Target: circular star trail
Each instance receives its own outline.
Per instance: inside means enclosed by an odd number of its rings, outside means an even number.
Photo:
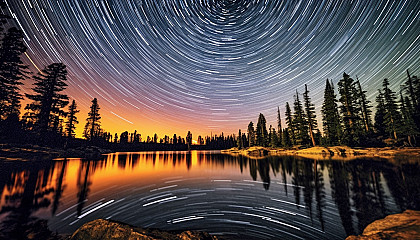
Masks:
[[[282,112],[286,101],[292,101],[295,90],[303,92],[303,85],[307,84],[320,116],[324,85],[327,77],[337,83],[344,71],[360,81],[373,101],[384,77],[389,79],[395,91],[405,79],[405,70],[409,69],[415,75],[420,75],[420,1],[395,1],[315,1],[239,0],[164,0],[160,1],[142,0],[121,1],[103,0],[70,1],[58,0],[7,0],[7,9],[24,32],[28,50],[24,57],[26,62],[35,71],[53,62],[62,62],[66,64],[69,72],[67,93],[78,102],[82,111],[79,118],[83,119],[92,98],[97,97],[101,107],[103,127],[108,131],[117,132],[136,129],[145,135],[177,133],[183,135],[188,129],[197,135],[223,131],[229,133],[236,132],[238,128],[245,128],[250,120],[255,122],[260,111],[266,115],[269,124],[275,125],[276,109],[279,105]],[[25,84],[25,91],[29,90],[31,84]]]

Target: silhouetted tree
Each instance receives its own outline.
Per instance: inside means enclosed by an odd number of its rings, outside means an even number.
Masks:
[[[128,143],[128,131],[126,131],[122,133],[120,135],[120,143]]]
[[[415,145],[415,136],[419,134],[419,130],[418,130],[414,120],[413,117],[411,103],[408,97],[404,98],[402,94],[402,92],[400,92],[400,110],[402,114],[402,121],[401,132],[405,137],[406,135],[408,143],[411,147]]]
[[[293,144],[291,138],[290,140],[289,132],[290,132],[288,128],[287,128],[285,129],[284,129],[283,133],[282,142],[282,146],[285,147],[291,147]]]
[[[398,106],[396,100],[397,98],[395,92],[390,89],[389,87],[389,83],[388,79],[384,79],[383,82],[383,93],[385,110],[384,123],[386,128],[386,132],[388,133],[390,137],[392,137],[397,140],[398,138],[398,134],[400,133],[401,119],[401,115],[398,110]]]
[[[322,107],[321,113],[322,113],[323,128],[327,145],[336,145],[340,144],[341,134],[342,136],[342,131],[341,126],[336,97],[332,83],[327,79],[326,82],[326,86],[324,92],[324,101]]]
[[[79,123],[77,119],[76,114],[80,112],[77,108],[77,106],[75,100],[73,100],[71,105],[69,106],[68,113],[68,120],[66,124],[66,136],[72,138],[75,136],[75,131],[74,133],[75,127],[75,125]]]
[[[358,96],[354,81],[347,73],[343,73],[343,78],[338,83],[338,90],[340,94],[339,100],[342,104],[340,107],[341,113],[343,117],[344,128],[343,139],[343,143],[352,146],[358,145],[360,142],[360,127],[358,121],[360,120],[359,115],[360,110],[357,103]]]
[[[278,126],[277,127],[278,141],[277,146],[282,146],[283,139],[282,141],[283,134],[282,131],[283,131],[282,127],[281,118],[279,107],[278,106],[277,117],[277,122]]]
[[[292,145],[296,144],[295,127],[293,121],[293,116],[291,110],[291,109],[288,102],[286,102],[286,113],[285,111],[286,119],[286,123],[288,127],[287,128],[289,132],[288,131],[288,135],[292,143]]]
[[[266,147],[268,144],[268,134],[266,126],[266,120],[263,114],[261,113],[260,113],[257,124],[256,129],[256,145]]]
[[[255,132],[253,122],[251,121],[248,125],[247,135],[248,137],[249,147],[255,146]]]
[[[12,114],[19,117],[20,107],[20,100],[22,99],[22,95],[19,90],[19,85],[23,84],[21,81],[26,77],[27,71],[27,66],[24,65],[20,57],[26,50],[23,40],[23,32],[13,27],[8,30],[1,42],[0,53],[0,120],[3,120]]]
[[[317,127],[317,123],[314,103],[313,105],[309,96],[309,92],[307,88],[307,86],[305,83],[305,91],[303,95],[304,101],[304,107],[306,116],[306,120],[309,128],[309,133],[312,143],[313,146],[316,146],[316,143],[314,133],[316,131]]]
[[[88,118],[86,119],[86,123],[83,134],[85,138],[89,140],[93,140],[93,138],[99,136],[100,130],[100,120],[101,118],[99,112],[100,108],[98,102],[96,98],[92,99],[92,104],[90,108],[90,112],[88,114]]]
[[[33,101],[33,102],[27,105],[25,109],[31,110],[34,114],[37,130],[41,133],[45,133],[53,121],[58,117],[65,116],[65,112],[62,108],[68,104],[68,96],[61,93],[67,85],[65,82],[67,79],[67,75],[66,66],[62,63],[53,63],[45,68],[35,76],[32,78],[35,81],[33,90],[35,94],[26,94],[27,98]]]
[[[188,146],[188,150],[192,149],[191,148],[192,142],[192,134],[189,130],[186,137],[186,142]]]
[[[270,141],[269,146],[273,148],[277,147],[279,142],[277,133],[274,127],[273,129],[271,125],[270,126],[269,136]]]
[[[374,126],[376,134],[380,137],[385,137],[386,133],[385,125],[384,122],[386,111],[385,107],[384,98],[383,94],[381,90],[378,90],[379,93],[377,97],[376,98],[376,104],[377,102],[376,108],[375,117],[374,115],[375,121]]]
[[[294,103],[294,107],[293,124],[295,128],[296,136],[295,134],[296,140],[296,144],[303,145],[305,145],[309,143],[308,127],[308,124],[305,112],[304,112],[302,103],[299,98],[299,94],[296,90],[296,95],[294,96],[295,100]]]
[[[242,149],[243,148],[243,144],[242,139],[241,129],[240,128],[238,133],[237,140],[237,145],[238,149]]]
[[[356,83],[357,87],[357,95],[359,106],[361,110],[362,118],[364,126],[365,131],[368,135],[371,132],[372,128],[372,123],[371,119],[372,111],[369,109],[372,107],[369,100],[367,100],[366,93],[366,91],[363,91],[359,80],[357,79]]]

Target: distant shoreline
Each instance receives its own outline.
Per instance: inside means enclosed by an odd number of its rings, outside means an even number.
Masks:
[[[401,148],[388,147],[380,148],[353,148],[345,146],[333,146],[331,147],[314,147],[303,149],[294,148],[290,149],[278,148],[252,147],[243,149],[233,148],[225,150],[222,150],[222,153],[234,155],[241,155],[254,158],[263,158],[267,156],[297,155],[299,156],[317,159],[325,159],[350,160],[363,157],[375,158],[376,157],[384,158],[407,157],[420,160],[420,148],[403,147]]]

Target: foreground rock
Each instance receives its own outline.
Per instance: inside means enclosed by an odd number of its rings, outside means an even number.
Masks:
[[[98,219],[85,224],[75,231],[69,240],[109,240],[113,239],[132,240],[153,240],[157,239],[180,240],[217,240],[217,237],[209,235],[210,234],[204,232],[190,231],[185,231],[179,234],[167,232],[162,231],[154,229],[143,229],[120,223],[102,219]]]
[[[407,210],[400,214],[390,215],[382,219],[375,221],[367,226],[363,232],[363,234],[358,236],[350,236],[345,239],[348,240],[367,240],[396,239],[420,239],[420,211]]]

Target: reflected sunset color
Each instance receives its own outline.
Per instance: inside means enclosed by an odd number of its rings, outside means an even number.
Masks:
[[[94,161],[75,159],[54,161],[40,164],[32,162],[2,162],[1,178],[0,219],[2,229],[18,236],[22,230],[43,219],[48,220],[48,227],[60,233],[70,233],[85,223],[94,219],[103,218],[126,222],[141,227],[157,227],[168,230],[180,230],[184,229],[203,230],[232,239],[239,239],[243,237],[259,239],[274,239],[277,235],[286,238],[318,238],[339,239],[351,234],[359,233],[373,220],[407,209],[420,209],[419,196],[420,170],[418,164],[401,163],[395,164],[385,161],[364,159],[349,161],[318,161],[294,157],[271,157],[256,160],[241,156],[224,155],[217,151],[193,151],[189,152],[163,152],[117,153],[106,155],[102,160]]]

